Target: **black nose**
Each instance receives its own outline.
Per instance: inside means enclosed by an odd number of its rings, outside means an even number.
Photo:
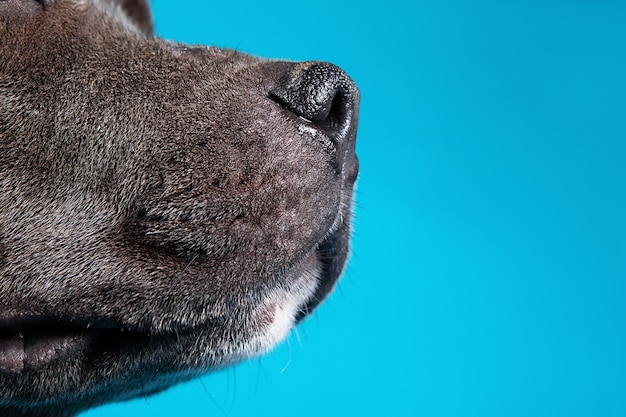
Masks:
[[[321,129],[328,130],[336,130],[340,134],[356,122],[359,100],[359,93],[354,83],[346,73],[338,67],[332,64],[323,62],[303,62],[291,64],[291,68],[279,79],[276,87],[270,91],[270,97],[277,101],[294,113],[312,122]]]
[[[275,85],[269,92],[269,96],[288,110],[308,121],[314,127],[333,141],[338,152],[338,167],[350,181],[355,177],[358,170],[358,162],[354,153],[360,96],[356,85],[342,69],[330,63],[312,61],[297,63],[281,63],[283,75],[278,78]]]

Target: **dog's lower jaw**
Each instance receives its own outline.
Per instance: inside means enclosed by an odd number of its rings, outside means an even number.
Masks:
[[[320,266],[315,254],[311,253],[304,261],[311,266],[299,272],[299,277],[293,281],[289,288],[276,288],[268,294],[254,314],[252,320],[257,330],[252,332],[251,336],[240,346],[240,359],[249,358],[266,353],[286,338],[294,327],[301,312],[313,296],[319,285],[320,275]]]
[[[319,259],[317,248],[313,249],[285,274],[282,285],[267,290],[250,309],[237,315],[239,324],[232,330],[227,322],[213,329],[211,323],[185,330],[164,334],[151,334],[128,330],[63,328],[56,331],[57,339],[50,337],[48,333],[33,335],[38,328],[37,319],[30,318],[17,323],[18,327],[25,323],[25,331],[12,329],[13,335],[0,340],[0,346],[4,351],[4,356],[0,355],[0,380],[19,382],[27,381],[21,398],[4,399],[0,404],[0,416],[71,416],[85,408],[84,398],[92,398],[92,405],[115,400],[124,400],[160,391],[176,383],[194,378],[207,372],[225,367],[265,353],[286,338],[296,323],[300,314],[319,288],[322,263]],[[98,379],[102,373],[111,378],[105,385],[118,384],[125,387],[125,391],[117,390],[107,393],[110,386],[102,387]],[[164,363],[142,363],[143,359],[152,355],[158,357],[176,350]],[[47,347],[40,346],[38,352],[47,352],[48,356],[33,353],[36,349],[24,341],[24,337],[30,337],[31,342],[48,343]],[[49,385],[51,378],[57,378],[59,386]],[[106,357],[115,362],[116,366],[106,365]],[[82,404],[72,412],[72,403]],[[26,386],[35,390],[27,394]],[[55,340],[64,340],[69,343],[56,343]],[[91,369],[99,366],[105,369]]]

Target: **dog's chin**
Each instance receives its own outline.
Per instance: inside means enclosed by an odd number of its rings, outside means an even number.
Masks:
[[[265,353],[287,337],[293,327],[312,311],[332,289],[342,271],[348,250],[349,225],[345,221],[348,216],[341,214],[320,242],[312,248],[279,280],[280,284],[260,295],[246,310],[234,313],[229,320],[208,322],[186,328],[157,332],[110,318],[86,317],[73,317],[66,314],[59,315],[12,312],[0,312],[0,379],[20,381],[21,385],[31,379],[33,390],[42,389],[45,384],[36,383],[55,375],[55,380],[66,382],[45,389],[59,392],[30,392],[36,399],[78,388],[98,391],[98,383],[111,384],[111,378],[128,387],[128,381],[140,378],[141,391],[137,395],[164,388],[176,382]],[[85,380],[71,382],[78,375]],[[30,396],[25,391],[18,395]]]

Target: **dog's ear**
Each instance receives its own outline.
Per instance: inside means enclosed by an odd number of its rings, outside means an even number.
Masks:
[[[0,18],[17,18],[24,17],[28,18],[43,12],[47,5],[47,0],[0,0]]]
[[[145,35],[152,35],[154,28],[150,8],[147,0],[113,0],[112,3],[118,3],[120,6],[128,16]]]

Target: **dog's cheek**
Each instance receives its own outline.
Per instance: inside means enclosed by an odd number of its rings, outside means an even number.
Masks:
[[[27,19],[41,14],[44,10],[44,2],[32,0],[2,0],[0,3],[0,19]]]

